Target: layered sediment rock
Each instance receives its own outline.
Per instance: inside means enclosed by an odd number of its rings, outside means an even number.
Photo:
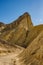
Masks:
[[[0,65],[43,65],[43,24],[41,25],[33,26],[31,19],[31,17],[27,12],[22,15],[16,20],[9,24],[6,24],[0,23]]]

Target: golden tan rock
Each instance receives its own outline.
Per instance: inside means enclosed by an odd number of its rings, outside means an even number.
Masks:
[[[14,23],[6,24],[2,25],[2,23],[0,23],[1,27],[0,28],[0,65],[43,65],[43,24],[41,25],[33,26],[30,15],[26,12],[27,13],[25,13],[16,20],[12,22]]]

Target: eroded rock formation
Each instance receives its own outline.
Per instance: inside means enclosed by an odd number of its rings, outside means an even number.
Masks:
[[[16,20],[9,24],[0,23],[0,65],[43,65],[43,24],[41,25],[34,26],[31,20],[31,17],[27,12],[22,15]]]

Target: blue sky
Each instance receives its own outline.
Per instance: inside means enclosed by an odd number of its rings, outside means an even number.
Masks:
[[[10,23],[15,20],[21,15],[26,12],[28,12],[31,16],[32,21],[34,25],[43,24],[43,0],[0,0],[0,22],[9,23]]]

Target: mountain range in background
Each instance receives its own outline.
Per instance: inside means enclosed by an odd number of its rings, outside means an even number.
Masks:
[[[34,26],[32,22],[30,14],[28,14],[27,12],[22,15],[16,20],[9,24],[5,24],[1,22],[0,23],[0,65],[43,65],[43,24],[41,25]]]

